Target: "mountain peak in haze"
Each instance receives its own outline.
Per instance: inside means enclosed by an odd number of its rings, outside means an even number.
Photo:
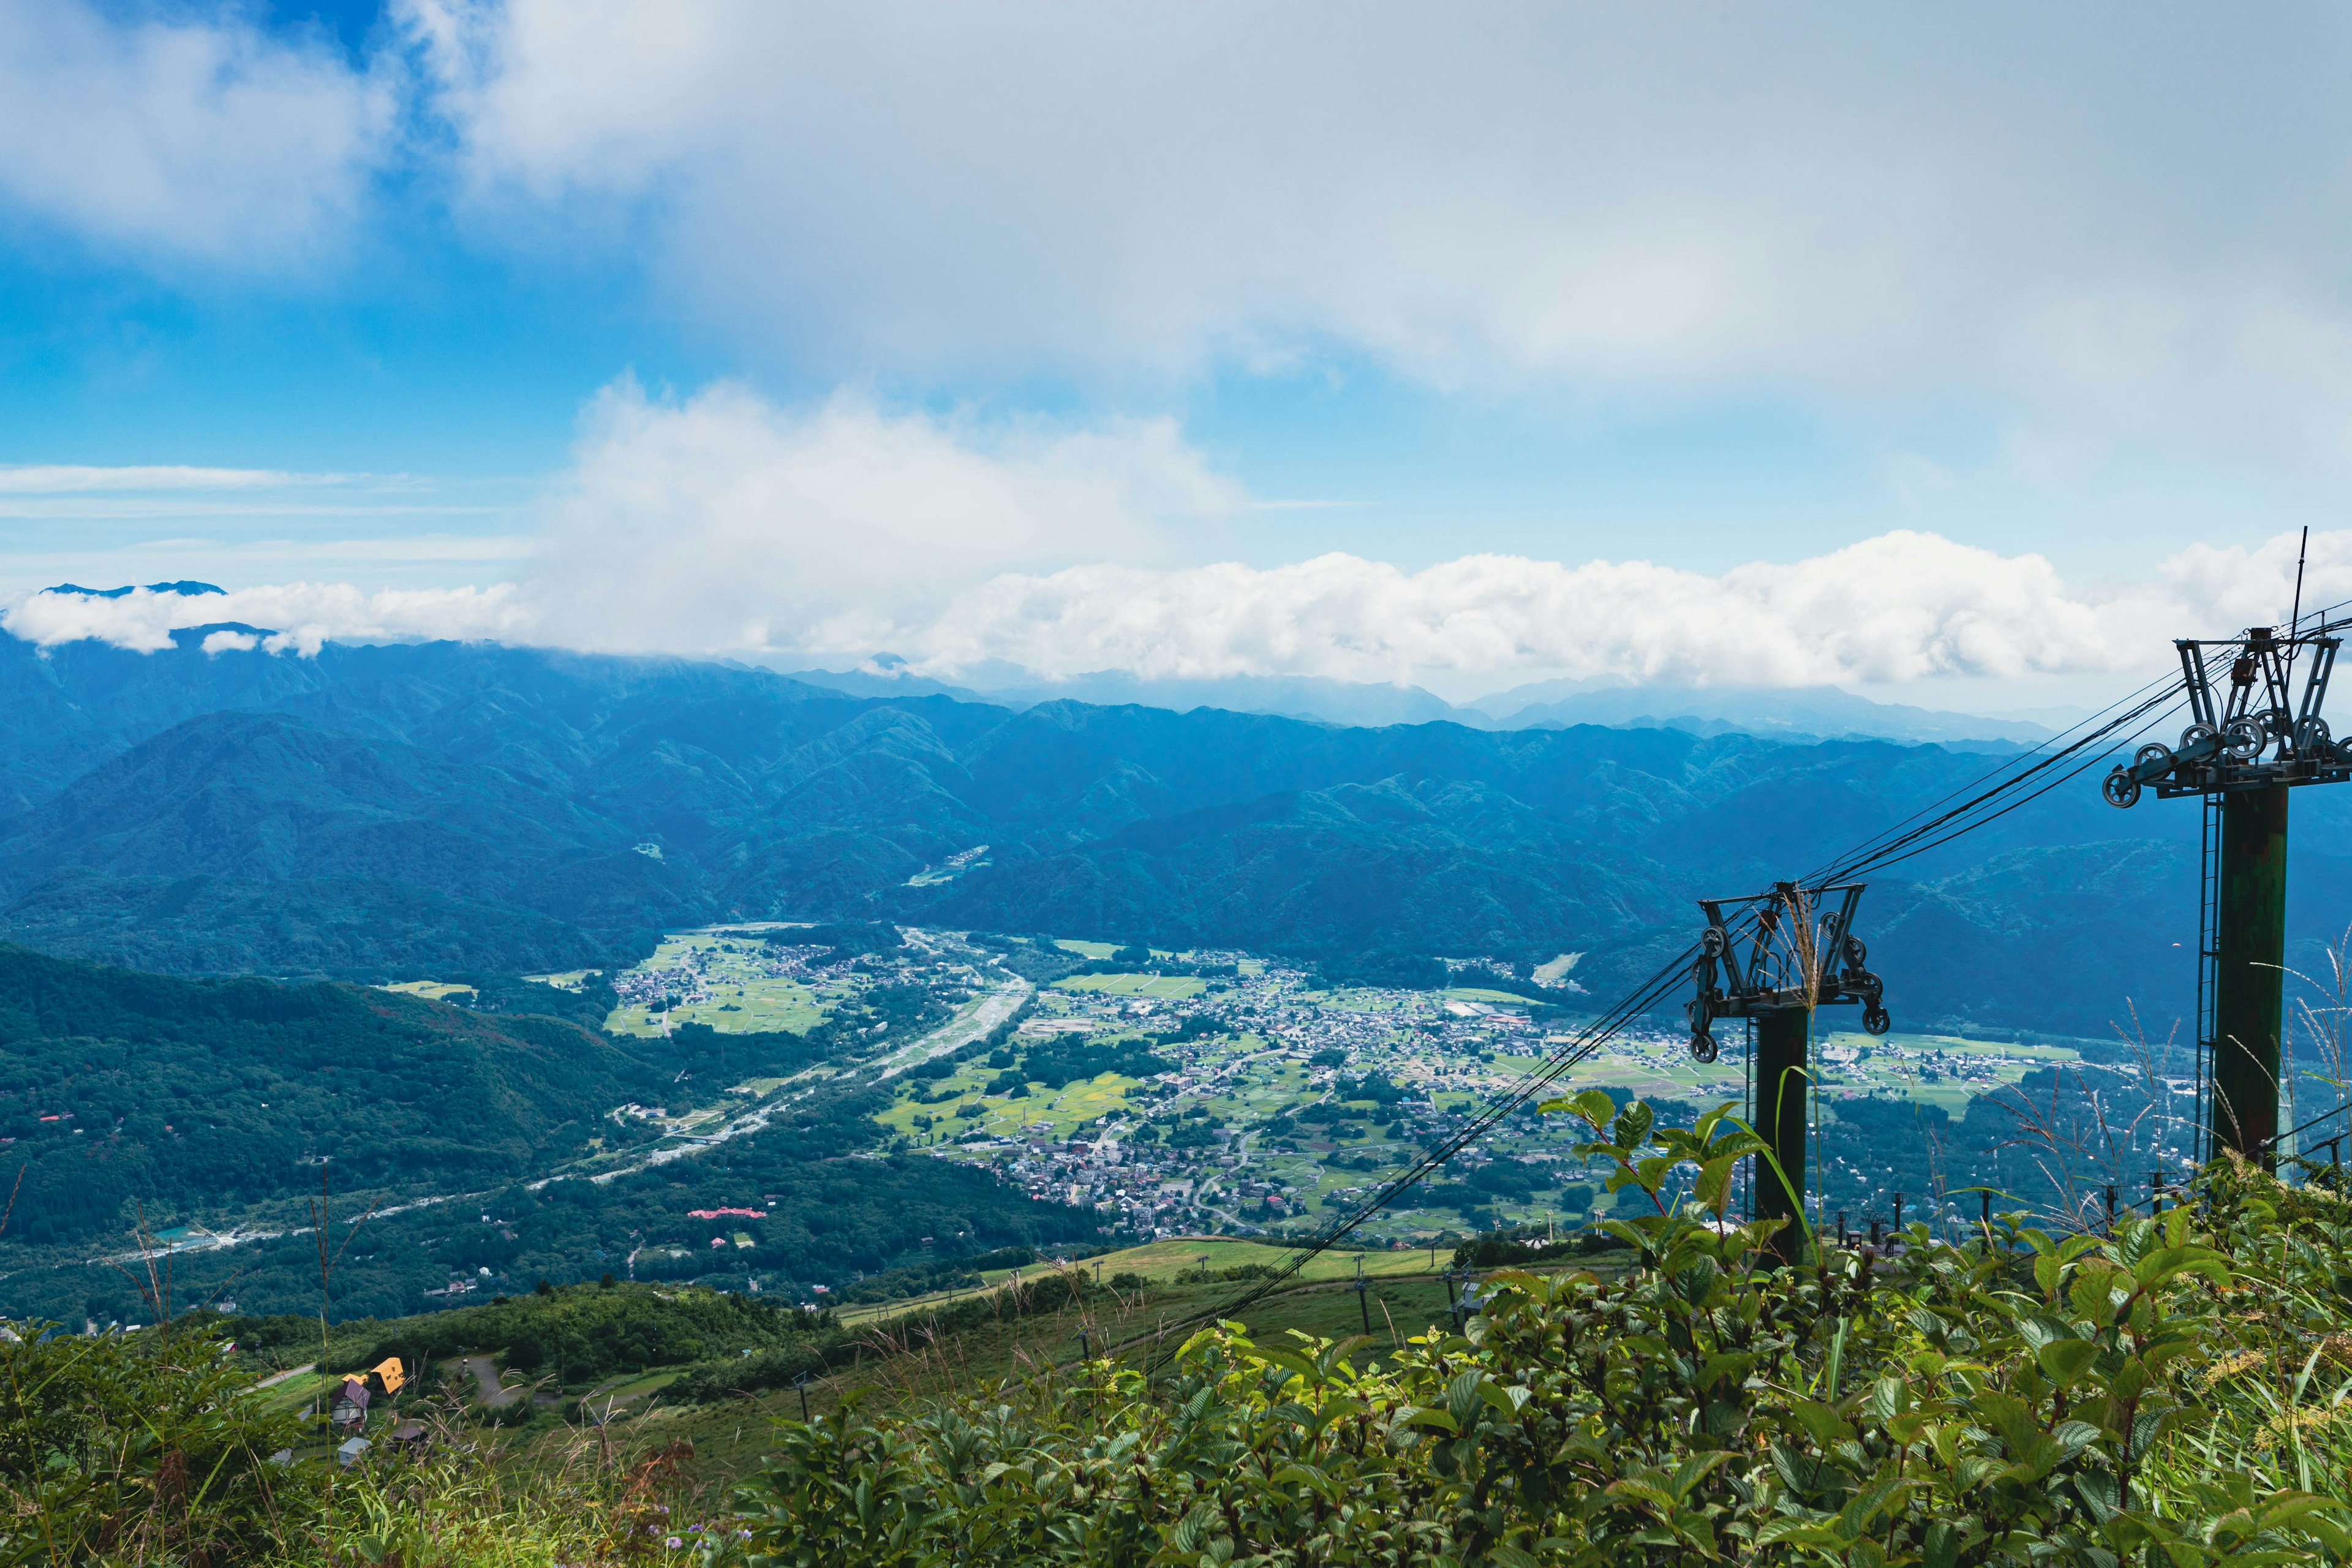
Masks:
[[[226,590],[213,584],[187,580],[145,584],[146,590],[152,593],[192,596],[209,595],[225,595]],[[125,597],[136,591],[136,585],[126,585],[102,590],[89,588],[68,583],[46,588],[41,592],[58,595],[72,595],[110,599]]]
[[[1594,724],[1614,727],[1677,728],[1706,734],[1731,731],[1766,737],[1835,738],[1856,735],[1915,742],[1997,742],[2031,746],[2054,734],[2053,727],[2021,718],[1997,718],[1882,702],[1832,687],[1802,688],[1615,686],[1560,679],[1537,683],[1477,700],[1470,706],[1506,729]]]

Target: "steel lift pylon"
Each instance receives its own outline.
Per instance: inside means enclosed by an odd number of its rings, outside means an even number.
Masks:
[[[2289,790],[2297,786],[2352,780],[2352,742],[2335,742],[2322,711],[2346,620],[2300,626],[2281,635],[2270,626],[2253,626],[2234,639],[2178,640],[2192,720],[2174,747],[2150,742],[2105,777],[2101,791],[2109,804],[2128,809],[2149,788],[2160,798],[2198,796],[2203,803],[2197,992],[2199,1121],[2206,1160],[2229,1148],[2269,1169],[2277,1156],[2284,1009],[2285,888]],[[2213,674],[2226,666],[2227,688],[2216,689]]]
[[[1694,1058],[1710,1064],[1720,1055],[1710,1027],[1717,1018],[1740,1017],[1752,1020],[1752,1126],[1779,1165],[1754,1159],[1750,1188],[1756,1217],[1786,1220],[1770,1245],[1782,1262],[1797,1262],[1801,1247],[1803,1200],[1808,1171],[1807,1095],[1811,1084],[1810,1026],[1814,1010],[1825,1005],[1860,1005],[1864,1032],[1884,1036],[1891,1026],[1881,979],[1864,967],[1867,948],[1853,928],[1864,883],[1847,883],[1809,889],[1781,881],[1770,892],[1744,898],[1698,900],[1706,919],[1693,969],[1696,994],[1686,1007]],[[1742,937],[1725,910],[1751,914],[1752,923]]]

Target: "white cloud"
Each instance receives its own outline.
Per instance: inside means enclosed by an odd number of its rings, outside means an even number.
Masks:
[[[1477,16],[1412,5],[806,5],[748,0],[661,7],[561,0],[404,0],[487,235],[525,212],[606,228],[631,259],[651,250],[673,290],[736,338],[856,376],[879,364],[920,374],[1269,363],[1341,343],[1448,386],[1558,382],[1634,399],[1777,395],[1799,387],[1875,411],[1890,393],[1949,409],[1989,395],[2011,410],[2019,464],[2064,476],[2117,440],[2177,439],[2340,460],[2352,444],[2352,287],[2336,261],[2352,239],[2345,30],[2330,7],[2273,8],[2259,27],[2210,9],[2096,4],[2032,11],[1496,5]]]
[[[1538,674],[1613,678],[1640,684],[1798,686],[1967,677],[2000,679],[2164,668],[2171,636],[2226,631],[2284,609],[2278,548],[2229,561],[2234,571],[2209,577],[2194,563],[2168,563],[2163,583],[2093,595],[2070,588],[2040,555],[2003,556],[1930,534],[1895,531],[1811,560],[1750,563],[1716,576],[1633,561],[1572,564],[1492,555],[1465,557],[1413,573],[1341,553],[1265,571],[1230,563],[1171,573],[1092,565],[1041,576],[1002,576],[961,597],[936,621],[901,629],[896,645],[923,670],[945,675],[995,658],[1059,674],[1121,668],[1149,676],[1198,678],[1274,673],[1426,684]],[[2327,580],[2352,592],[2352,532],[2325,540]]]
[[[827,510],[793,521],[752,506],[698,516],[669,513],[671,532],[602,520],[630,545],[616,554],[488,589],[363,592],[350,585],[296,584],[190,597],[138,591],[119,599],[44,593],[18,597],[0,616],[11,634],[47,645],[90,637],[148,652],[169,646],[173,627],[235,621],[277,629],[268,650],[310,654],[324,643],[481,637],[601,650],[856,657],[887,646],[922,672],[948,676],[1005,660],[1052,677],[1115,668],[1166,679],[1277,674],[1449,685],[1559,674],[1671,685],[1895,684],[1951,678],[1991,679],[2166,671],[2175,635],[2219,636],[2286,616],[2297,540],[2285,534],[2254,549],[2198,548],[2169,558],[2151,579],[2091,591],[2070,585],[2039,555],[2004,556],[1926,533],[1893,531],[1810,560],[1748,564],[1713,576],[1633,561],[1568,563],[1490,555],[1465,557],[1415,572],[1339,553],[1282,567],[1078,565],[1040,574],[999,574],[950,592],[935,561],[907,567],[928,598],[890,601],[879,563],[894,541],[868,546],[863,597],[824,592],[831,578],[802,574],[795,544],[824,552],[839,519],[861,515],[853,497],[834,495]],[[2352,598],[2352,531],[2314,536],[2305,610]],[[639,549],[692,559],[719,538],[737,545],[733,571],[702,575],[666,570]],[[587,534],[558,531],[544,542],[549,553],[580,548]],[[206,651],[247,647],[236,635],[214,635]]]
[[[89,637],[145,653],[170,647],[174,628],[236,622],[272,631],[261,645],[273,653],[314,654],[329,640],[361,643],[453,639],[538,640],[541,626],[511,585],[366,592],[351,584],[294,583],[193,595],[152,592],[142,587],[118,598],[45,592],[19,595],[0,615],[0,626],[20,638],[47,647]],[[215,633],[206,638],[206,652],[244,645]]]
[[[361,207],[372,173],[385,153],[395,106],[387,82],[358,74],[331,51],[286,42],[234,11],[205,20],[114,20],[85,0],[0,0],[0,201],[110,247],[145,255],[269,272],[297,268],[340,244]]]
[[[1160,519],[1233,510],[1244,499],[1182,442],[1171,421],[1145,421],[1076,431],[1044,426],[991,426],[913,414],[891,415],[850,399],[786,413],[740,388],[721,384],[681,404],[656,403],[625,381],[592,404],[571,472],[552,500],[530,591],[566,632],[608,647],[714,650],[856,643],[1003,569],[1054,568],[1088,559],[1149,560],[1163,553]]]

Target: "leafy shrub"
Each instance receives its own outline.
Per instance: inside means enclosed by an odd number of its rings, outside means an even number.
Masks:
[[[244,1396],[251,1379],[229,1363],[226,1345],[195,1333],[43,1337],[47,1325],[24,1324],[0,1342],[0,1563],[68,1564],[149,1561],[221,1565],[256,1561],[289,1528],[299,1527],[316,1509],[322,1478],[314,1468],[275,1466],[269,1457],[303,1440],[299,1420]]]
[[[1385,1074],[1376,1072],[1356,1079],[1341,1079],[1335,1091],[1338,1099],[1344,1101],[1369,1101],[1383,1107],[1397,1104],[1406,1097],[1406,1092]]]
[[[435,1364],[469,1348],[494,1347],[506,1351],[507,1364],[524,1373],[545,1369],[567,1385],[594,1382],[614,1374],[779,1344],[805,1336],[811,1328],[804,1314],[772,1300],[690,1287],[661,1292],[643,1284],[575,1287],[405,1320],[367,1349],[356,1364],[370,1365],[394,1355],[412,1367]]]
[[[668,1386],[667,1397],[679,1403],[714,1403],[788,1386],[801,1375],[814,1376],[874,1353],[874,1345],[864,1337],[844,1333],[752,1354],[719,1360],[692,1367]],[[1014,1285],[908,1314],[891,1322],[890,1333],[919,1342],[929,1335],[965,1331],[990,1322],[1054,1312],[1099,1289],[1076,1272],[1049,1271]]]
[[[2055,1236],[2015,1223],[1953,1246],[1916,1224],[1891,1250],[1811,1247],[1802,1266],[1770,1267],[1777,1222],[1729,1223],[1732,1169],[1759,1146],[1717,1111],[1655,1137],[1648,1108],[1589,1095],[1560,1103],[1593,1128],[1580,1153],[1611,1163],[1610,1190],[1633,1190],[1650,1212],[1607,1226],[1644,1260],[1621,1275],[1501,1273],[1465,1331],[1413,1338],[1384,1370],[1356,1367],[1341,1345],[1302,1336],[1262,1346],[1232,1323],[1205,1327],[1183,1348],[1168,1384],[1097,1361],[1054,1385],[989,1392],[941,1408],[876,1420],[856,1411],[782,1429],[782,1453],[740,1495],[746,1551],[765,1562],[1071,1563],[1370,1563],[1622,1564],[2246,1564],[2318,1561],[2352,1552],[2345,1505],[2352,1448],[2347,1207],[2334,1194],[2290,1194],[2259,1173],[2209,1172],[2201,1204],[2123,1222],[2113,1236]]]

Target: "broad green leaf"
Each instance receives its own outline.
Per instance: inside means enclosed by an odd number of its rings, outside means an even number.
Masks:
[[[2085,1340],[2064,1340],[2045,1343],[2036,1352],[2036,1361],[2049,1376],[2063,1386],[2070,1386],[2084,1375],[2098,1357],[2099,1348],[2095,1342]]]

